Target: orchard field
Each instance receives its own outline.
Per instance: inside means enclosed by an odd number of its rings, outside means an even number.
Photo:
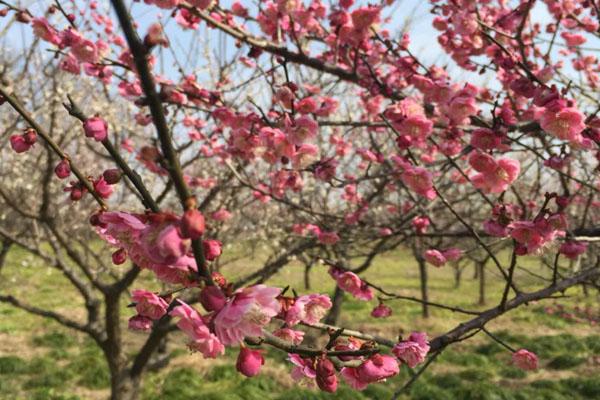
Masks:
[[[532,303],[489,324],[487,329],[510,344],[532,350],[540,357],[540,369],[534,372],[525,372],[512,365],[509,353],[481,332],[471,340],[448,348],[400,399],[437,400],[563,400],[600,398],[600,332],[599,328],[600,308],[593,295],[585,296],[580,286],[566,292],[567,297],[558,303],[552,299]],[[8,400],[103,399],[109,395],[109,374],[102,355],[93,342],[56,324],[0,304],[0,398]],[[335,395],[324,393],[315,388],[298,387],[290,378],[291,365],[282,354],[274,351],[268,355],[282,362],[268,362],[261,377],[245,378],[234,369],[236,352],[229,352],[217,364],[185,351],[183,335],[177,334],[167,350],[173,355],[170,365],[159,372],[148,374],[143,386],[142,400],[249,400],[386,399],[412,376],[408,368],[402,368],[400,375],[358,393],[347,387],[341,387]],[[364,302],[346,298],[340,323],[390,337],[408,327],[437,334],[445,332],[461,321],[460,317],[449,311],[432,309],[429,319],[422,319],[420,304],[398,300],[393,315],[386,319],[374,319],[368,316],[376,301]],[[19,287],[21,282],[29,282],[28,289],[35,293],[32,303],[59,309],[79,300],[59,274],[17,248],[10,252],[3,270],[0,288]],[[429,267],[431,300],[451,303],[468,309],[483,310],[487,305],[478,305],[479,285],[471,264],[464,268],[459,288],[455,286],[455,272],[448,266],[438,269]],[[419,296],[418,268],[413,259],[402,250],[384,256],[364,275],[401,294]],[[304,267],[297,263],[273,277],[274,284],[291,285],[304,294]],[[310,275],[311,291],[331,294],[333,289],[324,266],[316,266]],[[502,284],[492,271],[486,271],[490,276],[486,285],[488,306],[498,302]],[[256,260],[243,259],[224,264],[224,271],[237,274],[251,270]],[[531,272],[544,274],[548,272],[531,258],[522,260]],[[152,277],[148,274],[141,279],[152,286]],[[527,281],[527,274],[520,273],[518,279]]]

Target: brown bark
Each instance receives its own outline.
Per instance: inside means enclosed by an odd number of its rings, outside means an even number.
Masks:
[[[425,260],[418,256],[417,260],[419,267],[419,272],[421,292],[421,300],[423,300],[422,305],[422,314],[423,318],[429,318],[428,295],[428,281],[427,268]]]
[[[478,271],[479,285],[479,295],[478,304],[481,305],[485,305],[486,302],[485,297],[485,262],[479,262],[475,264]]]
[[[5,239],[0,243],[2,243],[2,247],[0,249],[0,272],[1,272],[5,264],[6,259],[11,246],[12,246],[13,242],[9,239]]]

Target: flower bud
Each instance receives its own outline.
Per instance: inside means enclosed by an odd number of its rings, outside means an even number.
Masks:
[[[15,18],[18,22],[25,23],[30,23],[33,19],[33,18],[30,13],[26,10],[22,10],[18,12],[17,12],[15,16]]]
[[[12,135],[10,138],[10,144],[12,149],[17,153],[22,153],[30,149],[31,145],[27,143],[22,135]]]
[[[70,165],[68,161],[63,159],[57,165],[54,170],[56,175],[59,179],[64,179],[70,176],[71,172]]]
[[[144,39],[144,44],[147,48],[151,48],[155,46],[160,45],[164,47],[169,47],[169,42],[167,38],[164,33],[162,26],[158,23],[154,23],[148,28],[148,32]]]
[[[77,201],[81,200],[86,191],[84,187],[77,185],[75,185],[70,188],[70,199],[73,201]]]
[[[396,138],[396,142],[399,148],[402,149],[406,149],[410,147],[413,141],[411,137],[407,135],[401,135]]]
[[[205,221],[204,217],[202,213],[196,209],[192,208],[187,210],[184,214],[182,219],[182,223],[181,227],[183,235],[192,239],[196,239],[201,237],[205,231]]]
[[[112,254],[112,262],[116,265],[120,265],[124,263],[127,259],[127,252],[124,248],[120,248]]]
[[[93,184],[95,192],[102,198],[104,199],[108,199],[112,193],[113,190],[111,186],[105,181],[104,177],[100,177],[96,180],[95,180]]]
[[[214,271],[216,272],[212,272],[211,276],[214,283],[222,288],[223,288],[227,285],[227,281],[225,277],[221,273]]]
[[[199,300],[203,307],[208,311],[217,311],[221,310],[224,306],[227,300],[224,294],[221,289],[217,286],[206,286],[201,290]]]
[[[385,318],[389,317],[392,313],[392,311],[390,307],[382,303],[381,303],[373,309],[370,315],[376,318]]]
[[[538,369],[538,357],[533,353],[525,349],[521,349],[513,353],[512,358],[513,363],[519,368],[523,370],[530,371]]]
[[[216,240],[204,240],[203,243],[203,249],[205,254],[205,258],[209,261],[212,261],[221,255],[222,249],[222,245],[220,241]]]
[[[236,364],[236,368],[239,372],[248,377],[252,377],[257,375],[260,371],[261,368],[264,363],[264,359],[260,350],[252,350],[245,347],[240,349],[240,352]]]
[[[333,364],[328,358],[322,358],[317,361],[316,368],[316,381],[319,388],[324,391],[332,393],[336,391],[338,382],[335,368]]]
[[[26,143],[30,145],[30,146],[36,143],[37,139],[37,134],[35,130],[31,129],[28,129],[24,132],[23,137]]]
[[[113,169],[108,169],[103,172],[103,177],[107,184],[112,185],[113,185],[119,182],[121,178],[122,174],[120,170],[116,168],[111,168]]]
[[[136,316],[131,317],[128,322],[128,328],[132,330],[143,331],[149,331],[152,327],[152,320],[149,318],[140,315],[136,315]]]
[[[98,227],[105,228],[106,226],[106,224],[101,221],[100,216],[103,214],[100,211],[95,213],[90,216],[89,221],[90,225]]]
[[[570,200],[568,196],[557,196],[555,199],[556,204],[562,209],[567,207],[570,202]]]
[[[108,131],[108,127],[107,122],[103,119],[99,117],[93,117],[86,120],[83,124],[84,131],[86,136],[94,139],[97,141],[102,141],[106,139]]]

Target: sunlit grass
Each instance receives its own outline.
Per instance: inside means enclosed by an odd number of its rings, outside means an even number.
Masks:
[[[510,353],[480,333],[468,342],[450,346],[403,399],[554,399],[559,400],[600,398],[600,384],[596,378],[600,356],[600,336],[597,328],[586,323],[575,323],[544,311],[544,307],[558,301],[546,300],[516,310],[489,323],[487,327],[515,348],[529,348],[540,356],[541,371],[526,374],[510,364]],[[38,318],[0,303],[0,399],[103,399],[108,396],[109,378],[105,362],[100,351],[88,338],[64,329],[56,323]],[[146,376],[143,387],[143,400],[168,399],[261,399],[386,399],[410,377],[409,370],[404,366],[400,375],[383,384],[371,385],[365,392],[357,393],[342,384],[337,394],[331,395],[293,384],[289,377],[290,366],[285,363],[285,354],[272,350],[266,352],[267,363],[261,376],[251,379],[244,378],[234,370],[236,350],[231,348],[223,358],[213,362],[206,361],[198,354],[189,354],[180,335],[176,335],[170,348],[175,351],[170,368]],[[62,274],[21,249],[15,248],[10,254],[0,282],[0,289],[33,304],[68,314],[83,321],[82,300]],[[374,320],[368,315],[378,301],[364,302],[346,295],[340,325],[393,337],[415,330],[424,330],[432,337],[443,333],[470,318],[468,315],[432,308],[428,319],[421,318],[421,304],[402,300],[389,301],[395,313],[386,320]],[[471,310],[481,310],[498,305],[504,284],[495,266],[489,262],[486,267],[486,305],[478,305],[478,280],[473,279],[473,266],[467,266],[462,275],[460,286],[456,287],[452,267],[435,268],[428,265],[430,300]],[[414,297],[420,297],[420,284],[417,266],[408,251],[401,250],[380,256],[362,276],[391,292]],[[315,265],[310,273],[310,289],[304,286],[304,265],[293,262],[269,280],[269,285],[290,286],[299,294],[313,292],[333,294],[335,286],[324,265]],[[266,257],[259,253],[250,258],[237,259],[244,251],[233,249],[224,256],[223,273],[232,279],[249,274],[261,266]],[[581,288],[572,288],[566,294],[572,297],[558,300],[569,307],[591,305],[598,309],[595,297],[584,298]],[[518,269],[515,277],[521,290],[532,291],[543,287],[544,283]],[[531,258],[519,258],[519,265],[538,275],[549,276],[550,271]],[[133,288],[144,287],[157,290],[163,289],[147,270]],[[142,342],[144,334],[125,334],[128,345]],[[123,323],[131,313],[126,298],[123,302]],[[505,266],[510,255],[502,253],[497,256]]]

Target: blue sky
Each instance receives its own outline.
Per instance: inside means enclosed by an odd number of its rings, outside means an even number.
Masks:
[[[223,33],[209,29],[202,23],[199,31],[183,31],[176,23],[168,11],[149,6],[141,2],[133,3],[132,14],[139,26],[138,30],[142,36],[146,32],[148,25],[159,20],[164,24],[171,41],[171,49],[162,49],[158,55],[159,61],[159,72],[174,77],[176,73],[174,57],[188,62],[185,66],[187,71],[200,73],[202,77],[207,71],[203,48],[198,47],[201,38],[209,38],[212,53],[217,56],[222,54],[226,58],[231,56],[236,50],[234,42]],[[427,65],[446,65],[454,81],[467,81],[482,85],[497,86],[488,82],[493,79],[492,74],[481,75],[464,71],[456,66],[443,52],[437,41],[437,32],[431,25],[433,17],[430,11],[431,6],[429,2],[416,0],[396,0],[393,6],[387,9],[387,15],[392,15],[388,27],[394,34],[404,29],[410,33],[411,41],[410,50]],[[31,30],[22,24],[14,24],[4,38],[4,45],[18,49],[27,48],[32,39]],[[42,15],[52,2],[51,0],[26,0],[21,2],[35,15]],[[545,5],[540,1],[531,12],[534,21],[546,23],[551,20]],[[99,0],[100,8],[112,13],[107,0]],[[587,45],[600,48],[600,39],[593,39],[588,35],[590,39]],[[565,60],[567,65],[566,72],[577,76],[570,66],[570,61]],[[4,18],[0,20],[0,31],[5,27],[9,19]],[[224,7],[228,6],[233,0],[221,0],[220,4]],[[249,8],[253,8],[254,1],[242,0]],[[53,18],[61,23],[56,26],[66,25],[58,15]],[[88,1],[76,1],[81,6]],[[113,18],[116,29],[118,24],[116,18]],[[366,4],[366,1],[357,1],[358,4]],[[187,58],[188,53],[192,54],[191,58]],[[324,0],[327,4],[332,2]],[[193,66],[197,67],[195,72]]]

